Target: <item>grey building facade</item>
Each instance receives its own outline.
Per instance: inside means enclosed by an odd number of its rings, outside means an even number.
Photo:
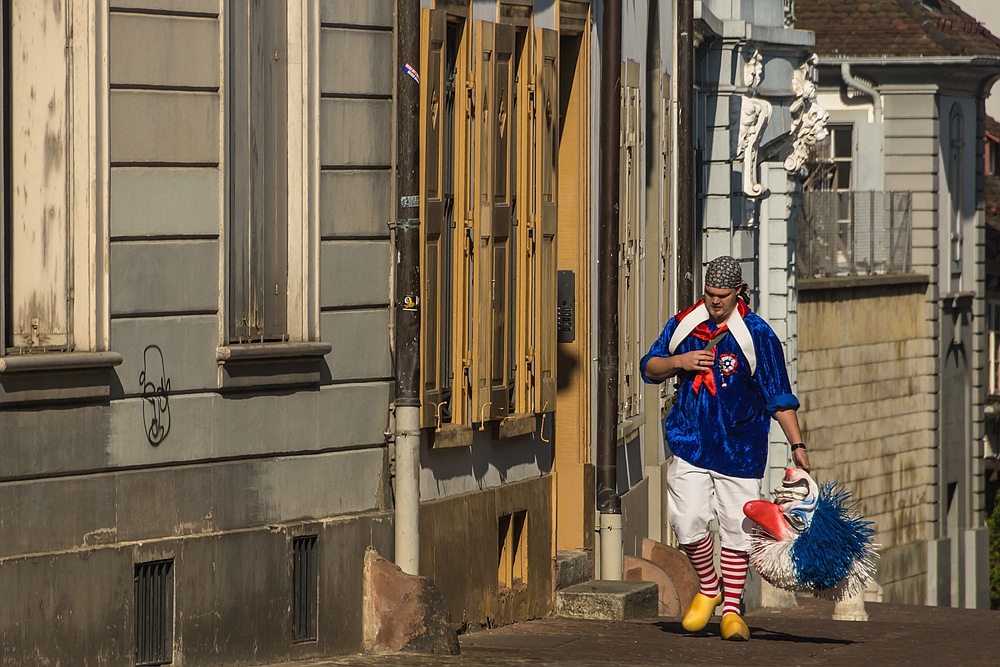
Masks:
[[[366,546],[393,555],[386,435],[391,398],[389,266],[394,24],[392,2],[173,0],[81,0],[63,3],[12,2],[4,4],[5,86],[5,344],[0,362],[3,519],[0,523],[0,653],[3,664],[205,664],[265,662],[360,648],[361,563]]]

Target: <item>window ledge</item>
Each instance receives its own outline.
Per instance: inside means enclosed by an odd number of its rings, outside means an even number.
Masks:
[[[35,353],[12,355],[0,358],[0,373],[90,369],[101,368],[109,369],[122,363],[123,359],[120,353],[113,352],[52,352],[48,353]]]
[[[113,368],[122,363],[123,359],[120,353],[106,352],[57,352],[10,355],[0,359],[0,403],[46,402],[73,401],[105,398],[109,396]]]
[[[217,359],[222,363],[232,361],[289,358],[322,357],[329,353],[332,349],[332,344],[320,342],[273,342],[267,343],[241,344],[225,346],[220,346],[217,350]]]
[[[801,291],[873,287],[899,285],[925,285],[929,282],[929,278],[926,274],[912,273],[904,273],[902,274],[886,274],[843,276],[824,278],[801,278],[798,283],[798,290]]]
[[[217,357],[220,367],[220,387],[224,389],[247,389],[259,387],[310,385],[320,384],[325,366],[323,357],[332,350],[332,344],[307,340],[307,342],[286,342],[260,343],[220,346],[217,350]]]

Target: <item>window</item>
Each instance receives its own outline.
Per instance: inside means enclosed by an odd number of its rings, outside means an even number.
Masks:
[[[527,511],[519,511],[512,514],[501,515],[498,520],[498,589],[505,591],[522,589],[527,586],[529,573],[528,562],[528,546]]]
[[[4,247],[4,354],[107,350],[108,341],[108,281],[106,272],[107,242],[108,152],[106,38],[95,26],[97,12],[94,0],[74,3],[40,3],[23,0],[3,3],[4,110]]]
[[[471,444],[471,424],[498,421],[501,437],[535,431],[535,414],[555,410],[555,298],[556,164],[558,152],[558,40],[555,32],[480,21],[475,23],[438,11],[424,10],[422,28],[421,132],[422,426],[435,429],[436,437],[451,429],[469,429],[455,444]]]
[[[949,125],[949,147],[947,176],[950,195],[951,211],[949,223],[950,270],[952,275],[950,288],[955,291],[961,290],[962,254],[964,236],[963,232],[964,172],[964,116],[960,105],[956,102],[951,109]]]
[[[287,64],[286,5],[284,0],[234,0],[230,6],[231,63],[230,68],[230,157],[229,332],[230,342],[256,342],[284,340],[287,333],[287,211],[288,184],[286,136]]]

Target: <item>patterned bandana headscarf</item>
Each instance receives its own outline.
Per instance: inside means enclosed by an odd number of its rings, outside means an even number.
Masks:
[[[720,256],[710,262],[707,266],[704,285],[708,287],[719,289],[739,289],[743,283],[741,268],[739,262],[734,258],[730,256]]]

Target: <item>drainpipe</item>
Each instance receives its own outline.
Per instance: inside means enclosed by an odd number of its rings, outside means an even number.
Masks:
[[[844,84],[870,97],[873,100],[874,120],[877,124],[882,122],[882,106],[880,96],[877,90],[861,82],[852,76],[850,63],[841,63],[841,73]]]
[[[402,74],[407,63],[419,72],[420,0],[396,0],[397,59],[396,152],[396,192],[395,253],[396,257],[394,295],[396,388],[394,404],[395,428],[395,562],[405,573],[419,575],[419,533],[420,403],[419,373],[420,341],[419,209],[415,199],[419,192],[419,85],[409,76]]]
[[[621,0],[605,0],[603,5],[602,26],[600,102],[600,207],[598,271],[599,292],[598,315],[597,456],[597,504],[600,517],[600,563],[602,580],[621,580],[623,555],[621,501],[617,491],[617,439],[619,360],[618,296],[620,161],[621,87]]]
[[[676,281],[677,309],[681,310],[694,303],[693,263],[694,259],[695,201],[694,126],[693,118],[694,108],[694,43],[693,0],[678,0],[677,7],[677,138],[676,142],[677,158],[677,274]]]

